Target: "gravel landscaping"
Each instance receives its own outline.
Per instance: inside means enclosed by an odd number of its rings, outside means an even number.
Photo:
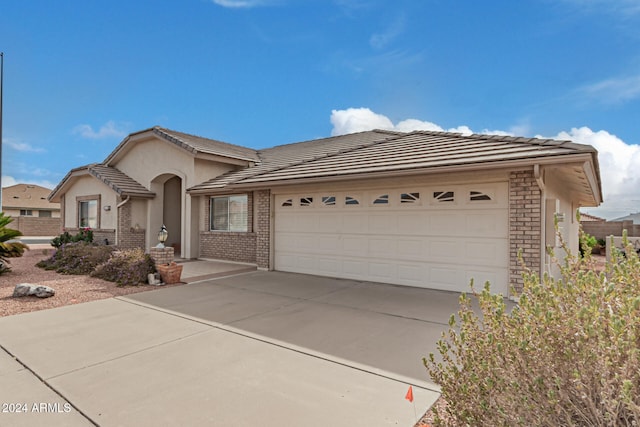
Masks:
[[[120,287],[115,283],[84,275],[63,275],[55,272],[42,269],[36,266],[39,261],[51,255],[53,248],[48,245],[31,245],[21,258],[11,258],[11,271],[0,276],[0,317],[80,303],[101,299],[158,289],[157,286],[145,284]],[[20,283],[26,283],[49,286],[55,290],[55,296],[48,298],[40,298],[33,296],[14,298],[12,294],[15,286]],[[179,286],[180,284],[164,285],[163,287]]]

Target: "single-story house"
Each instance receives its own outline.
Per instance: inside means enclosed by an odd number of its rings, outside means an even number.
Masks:
[[[52,190],[38,185],[22,183],[2,188],[2,211],[5,215],[13,217],[13,221],[9,227],[19,230],[24,236],[51,236],[57,234],[60,228],[60,204],[48,201],[48,197]]]
[[[551,271],[544,247],[558,245],[554,227],[555,218],[568,245],[577,250],[579,225],[575,215],[578,208],[598,206],[602,200],[597,152],[594,147],[556,140],[425,131],[403,132],[375,130],[283,145],[258,150],[156,127],[128,135],[103,162],[72,169],[52,192],[50,200],[61,203],[65,229],[93,228],[97,237],[124,246],[153,247],[162,223],[169,229],[169,241],[184,258],[222,259],[256,264],[259,268],[467,292],[472,277],[479,286],[489,280],[494,291],[506,295],[522,286],[519,250],[533,271]]]

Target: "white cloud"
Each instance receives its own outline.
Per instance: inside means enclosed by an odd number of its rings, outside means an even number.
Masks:
[[[640,74],[633,76],[607,79],[584,87],[580,89],[581,93],[590,98],[609,104],[617,104],[632,100],[640,97]]]
[[[604,130],[594,131],[587,127],[582,127],[560,132],[554,139],[569,140],[579,143],[591,145],[597,149],[601,175],[604,202],[598,209],[586,209],[584,210],[609,219],[626,215],[632,212],[640,211],[640,145],[628,144],[616,136]]]
[[[333,124],[332,135],[339,135],[376,129],[392,130],[406,132],[416,130],[439,131],[445,131],[445,129],[434,123],[415,119],[408,119],[401,121],[394,125],[392,121],[386,116],[374,112],[368,108],[349,108],[345,110],[332,110],[331,119],[331,123]],[[461,133],[467,135],[473,133],[468,126],[459,126],[446,131]]]
[[[243,8],[250,8],[258,6],[262,6],[267,4],[267,2],[263,0],[211,0],[216,4],[223,7],[240,9]]]
[[[587,127],[582,127],[560,132],[551,138],[562,140],[570,140],[577,143],[590,145],[597,149],[604,201],[599,208],[585,208],[584,211],[610,219],[623,216],[640,210],[640,145],[629,144],[615,135],[604,130],[594,131]],[[332,135],[339,135],[376,129],[394,130],[405,132],[416,130],[445,131],[442,127],[432,122],[414,119],[406,119],[395,124],[386,116],[372,111],[368,108],[351,108],[344,110],[333,110],[331,115]],[[531,128],[528,123],[524,125],[516,125],[508,131],[485,129],[478,133],[486,134],[528,136],[523,131],[527,131]],[[446,130],[467,135],[474,132],[467,126],[463,125]]]
[[[333,126],[332,135],[339,135],[364,131],[375,129],[393,129],[394,125],[386,116],[375,113],[367,108],[351,108],[344,110],[332,110],[331,119],[330,119]]]
[[[109,121],[101,126],[99,130],[94,130],[92,126],[87,124],[82,124],[74,127],[72,133],[77,134],[85,138],[91,139],[116,138],[122,138],[126,136],[128,132],[126,131],[125,126],[112,121]]]
[[[3,144],[14,150],[22,152],[40,153],[46,151],[43,149],[38,147],[34,147],[27,143],[20,142],[10,139],[4,139]]]

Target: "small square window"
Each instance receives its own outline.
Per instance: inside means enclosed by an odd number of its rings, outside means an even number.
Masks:
[[[433,198],[438,202],[453,202],[454,200],[454,192],[452,191],[439,191],[433,193]]]
[[[482,192],[478,191],[470,191],[470,201],[489,201],[493,199],[488,195]]]
[[[375,205],[389,204],[389,195],[387,194],[383,194],[385,195],[381,195],[374,200],[373,203]]]
[[[284,201],[281,206],[284,207],[291,207],[293,206],[293,202],[292,199],[288,199]]]
[[[313,204],[313,197],[304,197],[300,198],[300,206],[312,206]]]
[[[323,196],[322,199],[322,204],[325,206],[334,206],[336,203],[336,197],[334,196]]]
[[[419,202],[420,198],[420,193],[414,192],[416,193],[402,193],[400,199],[401,203],[415,203]]]
[[[345,205],[358,205],[360,204],[358,200],[354,197],[350,196],[346,196],[345,199]]]

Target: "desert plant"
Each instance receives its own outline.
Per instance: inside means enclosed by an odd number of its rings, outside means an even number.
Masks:
[[[10,270],[8,258],[19,257],[23,255],[25,249],[28,249],[28,246],[21,242],[14,240],[23,235],[20,231],[13,229],[7,227],[14,220],[10,216],[6,216],[3,212],[0,212],[0,275]]]
[[[64,244],[82,241],[90,243],[93,242],[93,231],[89,228],[82,228],[76,235],[72,235],[67,231],[65,231],[61,234],[53,239],[50,243],[53,247],[58,248]]]
[[[149,273],[155,273],[155,267],[152,258],[141,249],[137,248],[120,251],[117,251],[113,253],[109,260],[97,266],[95,270],[91,273],[92,276],[115,282],[120,286],[131,285],[137,285],[146,281]]]
[[[64,274],[83,274],[88,275],[99,265],[107,261],[115,249],[114,246],[98,245],[84,241],[77,241],[79,242],[68,243],[61,246],[48,258],[38,263],[37,266],[48,270],[52,270]]]
[[[550,253],[562,272],[559,280],[546,275],[541,280],[534,272],[524,269],[525,284],[517,306],[509,312],[501,295],[492,295],[487,284],[477,297],[482,315],[474,314],[470,297],[462,295],[458,317],[452,315],[449,329],[438,343],[439,360],[432,353],[424,362],[432,379],[440,385],[448,404],[446,418],[436,414],[436,426],[637,426],[640,422],[640,261],[625,235],[626,259],[616,256],[606,267],[606,273],[596,273],[589,255],[584,258],[573,256],[563,242],[568,257],[561,263]]]

